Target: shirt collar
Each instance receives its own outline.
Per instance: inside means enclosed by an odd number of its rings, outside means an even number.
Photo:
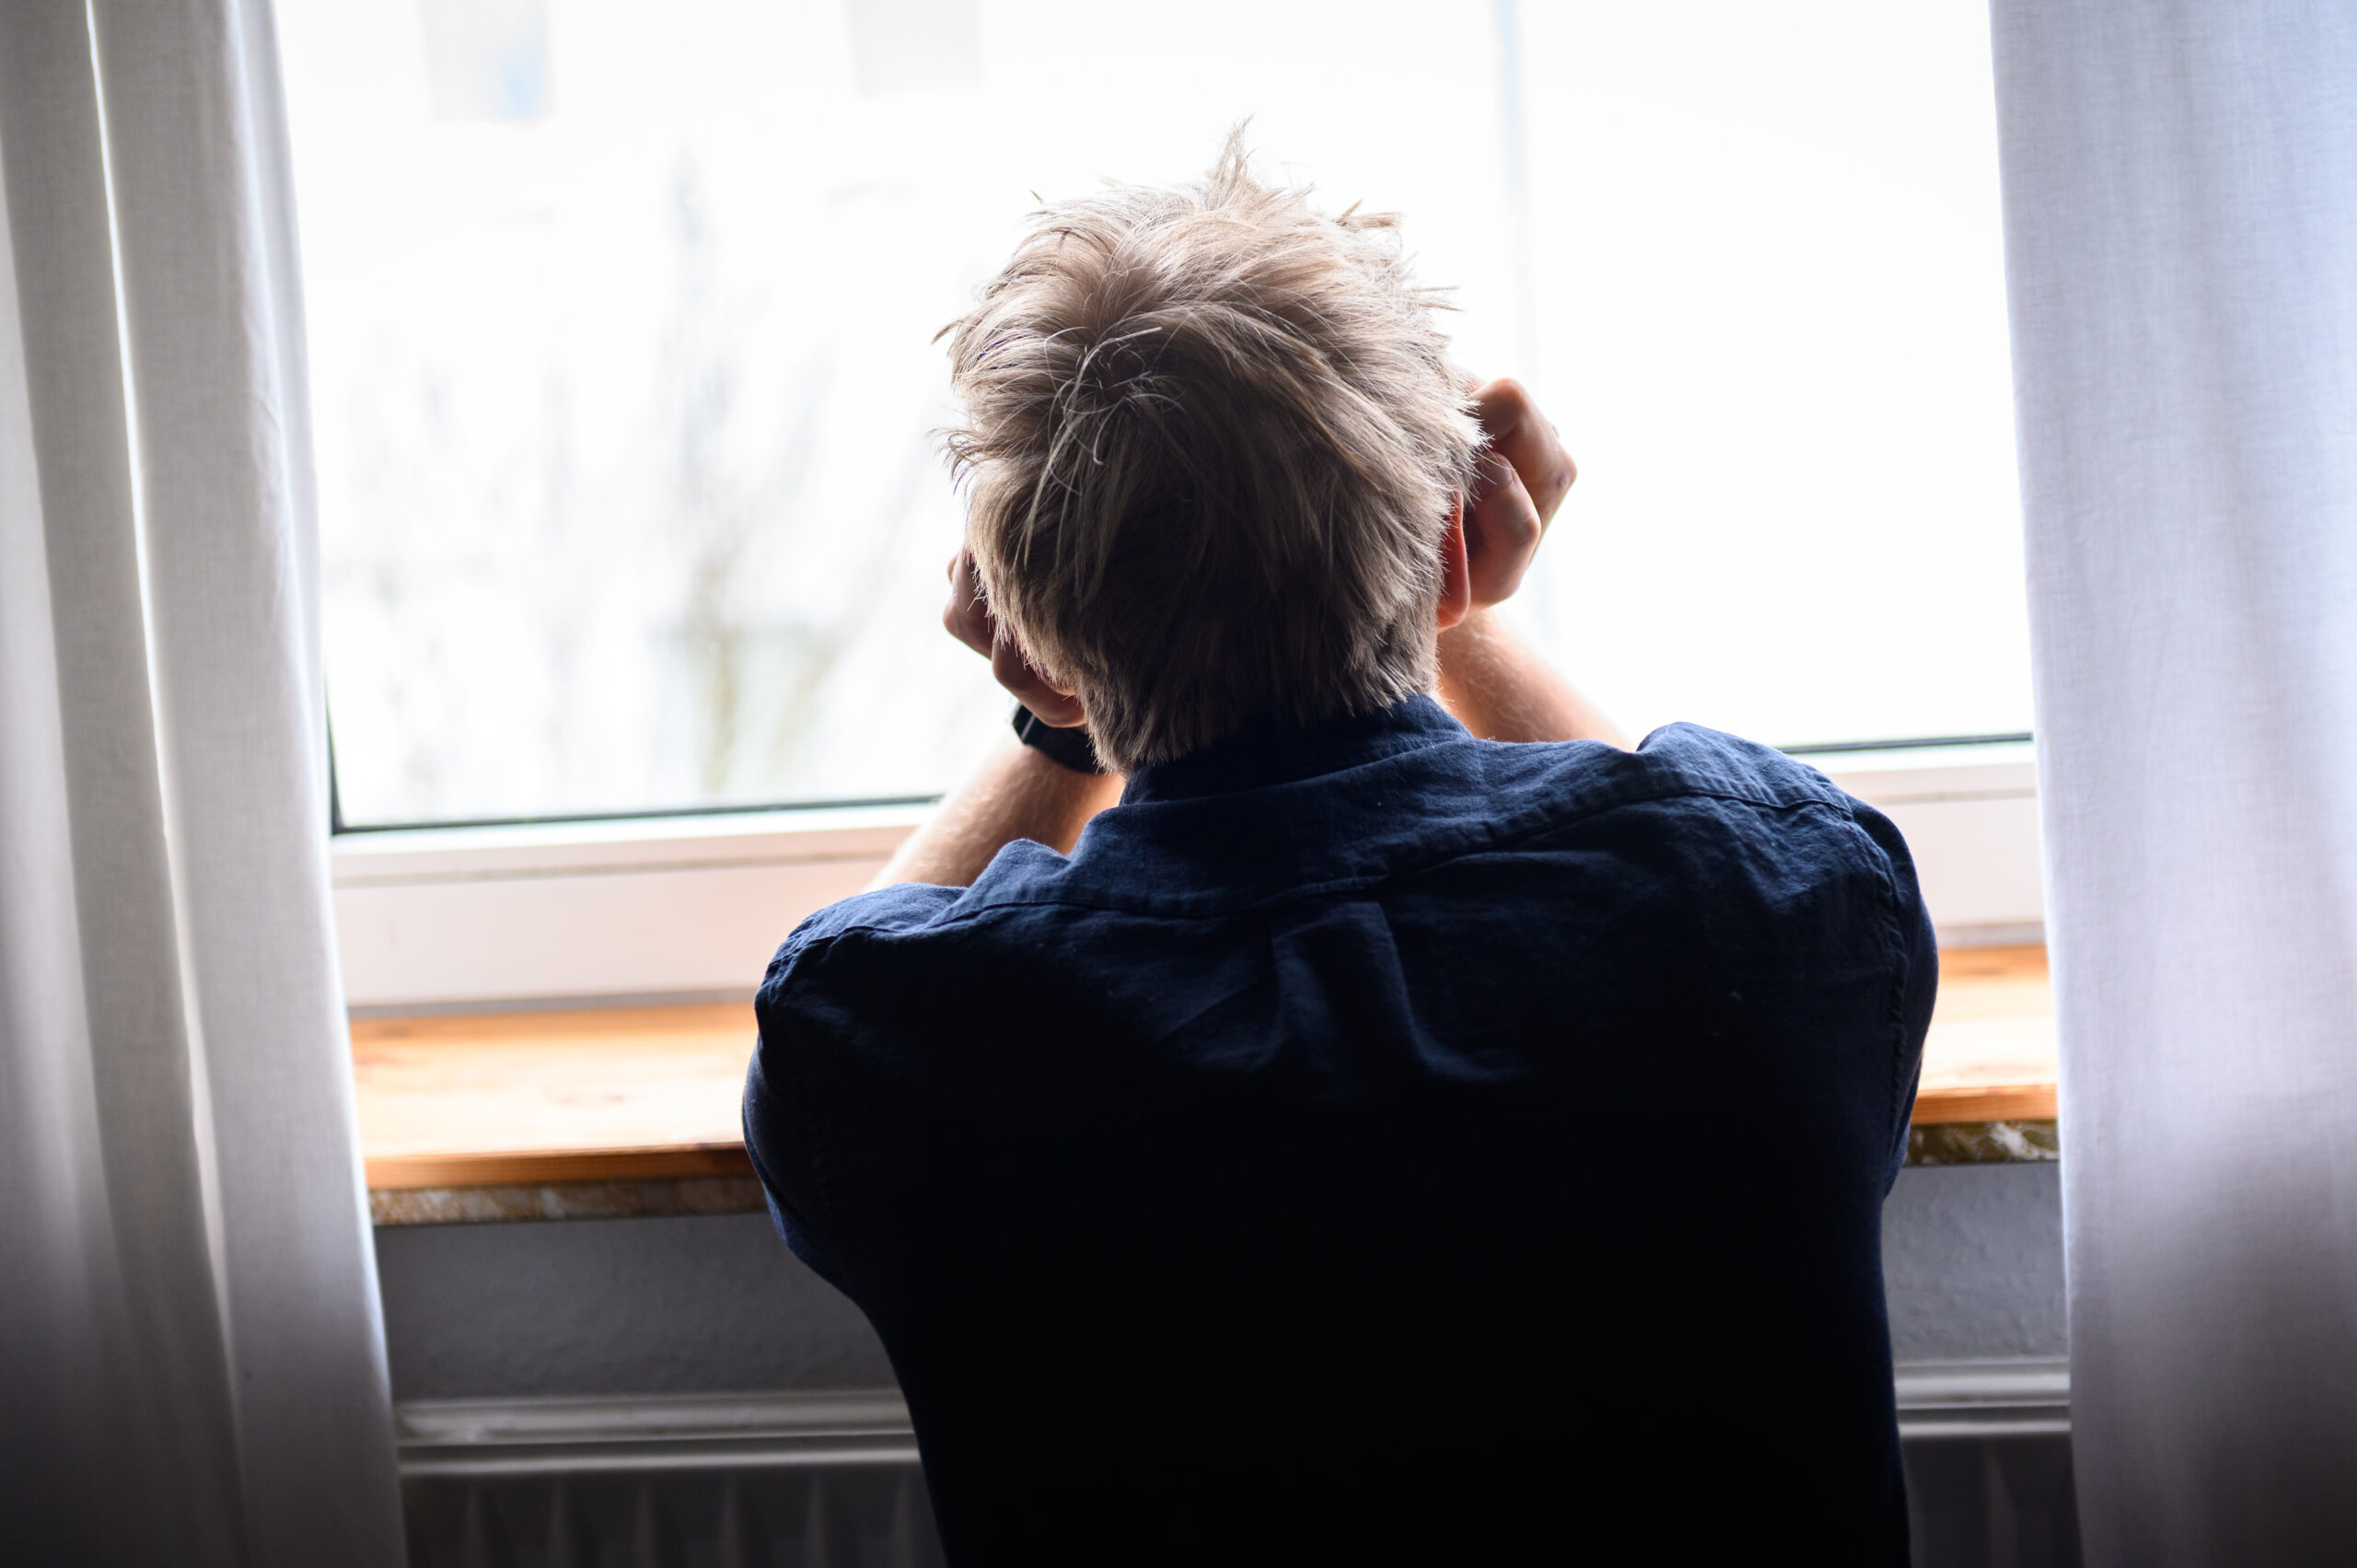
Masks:
[[[1142,768],[1131,777],[1120,798],[1123,805],[1189,798],[1275,785],[1337,772],[1454,739],[1468,738],[1468,731],[1430,696],[1420,692],[1387,707],[1303,726],[1270,718],[1258,719],[1228,736],[1176,760]]]

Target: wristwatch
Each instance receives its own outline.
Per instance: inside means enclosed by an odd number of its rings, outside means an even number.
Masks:
[[[1024,704],[1016,703],[1012,721],[1015,732],[1023,744],[1037,749],[1065,770],[1086,774],[1102,774],[1107,771],[1098,760],[1086,726],[1057,727],[1044,723]]]

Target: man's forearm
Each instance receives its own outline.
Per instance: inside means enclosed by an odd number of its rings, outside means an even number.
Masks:
[[[1117,800],[1124,782],[1120,776],[1080,773],[1064,768],[1030,747],[1009,741],[944,800],[932,817],[907,840],[869,886],[878,888],[909,881],[947,886],[970,886],[1004,844],[1027,838],[1068,853],[1089,819]]]
[[[1538,648],[1489,609],[1478,609],[1439,636],[1439,697],[1474,735],[1487,739],[1516,741],[1601,740],[1626,749],[1629,742],[1608,716],[1558,672]]]

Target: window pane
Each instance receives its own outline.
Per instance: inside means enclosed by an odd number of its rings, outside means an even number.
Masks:
[[[1974,0],[1818,0],[1767,6],[1743,0],[1523,6],[1535,340],[1533,377],[1583,468],[1532,611],[1547,624],[1564,664],[1633,730],[1683,717],[1779,744],[2028,730],[2030,697],[1986,6]]]
[[[1738,6],[1525,7],[1482,2],[1087,5],[977,0],[280,0],[309,319],[331,701],[345,817],[362,823],[938,791],[1003,730],[987,668],[937,631],[943,568],[959,521],[932,435],[948,417],[939,331],[1004,260],[1034,198],[1200,170],[1231,122],[1333,200],[1400,209],[1427,279],[1458,285],[1457,351],[1469,367],[1524,370],[1556,410],[1585,471],[1529,612],[1630,723],[1690,715],[1780,739],[2017,726],[2026,710],[1985,55],[1973,6],[1781,10],[1773,30]]]

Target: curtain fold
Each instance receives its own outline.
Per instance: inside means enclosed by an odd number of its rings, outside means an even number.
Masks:
[[[401,1555],[390,1414],[328,899],[325,768],[305,386],[278,79],[267,6],[242,0],[13,1],[0,15],[0,1539],[31,1561],[394,1564]]]
[[[1994,0],[1993,19],[2052,949],[2062,1048],[2062,1140],[2077,1484],[2088,1561],[2124,1565],[2357,1562],[2357,10],[2338,0]]]

